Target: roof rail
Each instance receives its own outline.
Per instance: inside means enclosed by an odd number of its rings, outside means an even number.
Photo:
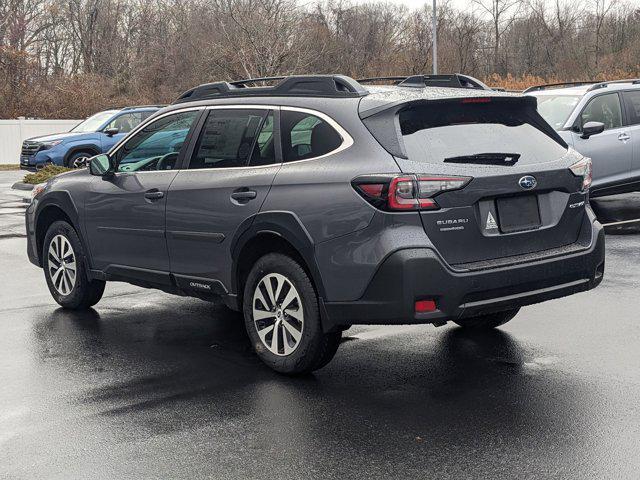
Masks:
[[[132,106],[128,106],[121,109],[124,110],[129,110],[143,108],[163,108],[167,106],[166,104],[162,105],[163,104],[158,104],[156,105],[144,105]]]
[[[481,81],[470,76],[459,74],[447,74],[445,75],[423,75],[401,76],[379,77],[366,78],[356,80],[360,83],[372,83],[378,81],[393,81],[396,86],[403,87],[418,87],[416,88],[433,87],[466,88],[483,89],[491,89]]]
[[[301,75],[299,76],[265,77],[228,82],[219,82],[204,84],[186,91],[175,100],[174,104],[206,99],[245,96],[298,96],[336,98],[360,97],[369,93],[360,84],[348,76],[336,75]],[[247,87],[248,84],[275,81],[280,81],[274,86]]]
[[[618,80],[600,82],[596,83],[589,88],[588,91],[597,90],[595,89],[603,88],[609,85],[610,84],[618,84],[627,83],[636,84],[640,84],[640,79],[622,79]]]
[[[372,77],[357,79],[356,81],[361,84],[373,83],[381,81],[392,81],[396,85],[408,78],[407,76],[384,76],[382,77]]]
[[[238,86],[240,87],[245,86],[245,87],[249,84],[267,82],[280,81],[288,77],[285,76],[274,76],[270,77],[260,77],[228,82],[232,85]]]
[[[594,81],[570,81],[568,82],[562,82],[538,85],[527,88],[521,93],[526,93],[534,91],[539,91],[544,90],[548,88],[554,88],[558,87],[563,88],[569,88],[575,86],[585,85],[597,83]]]

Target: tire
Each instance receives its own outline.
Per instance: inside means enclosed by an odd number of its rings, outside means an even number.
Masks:
[[[244,286],[243,309],[246,330],[259,358],[275,371],[286,374],[304,374],[321,368],[331,361],[339,346],[342,332],[324,333],[322,329],[316,292],[312,283],[305,271],[297,262],[288,256],[273,252],[258,259],[249,273]],[[274,340],[274,331],[277,335]]]
[[[469,329],[486,330],[498,327],[506,323],[515,317],[521,308],[516,308],[510,310],[492,313],[454,320],[455,323],[464,328]]]
[[[87,261],[82,244],[74,228],[68,223],[64,221],[55,221],[48,229],[43,243],[42,262],[47,284],[51,294],[57,303],[64,308],[75,310],[84,310],[96,304],[102,297],[106,282],[98,280],[89,280],[87,276]]]
[[[94,155],[93,153],[85,151],[78,151],[80,152],[75,152],[68,157],[65,161],[63,166],[70,168],[81,168],[85,166],[88,159]]]

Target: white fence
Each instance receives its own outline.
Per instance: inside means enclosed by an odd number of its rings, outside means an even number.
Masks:
[[[80,122],[80,120],[27,120],[17,119],[15,120],[0,120],[0,164],[15,164],[19,163],[19,157],[22,143],[25,139],[38,136],[68,131]]]

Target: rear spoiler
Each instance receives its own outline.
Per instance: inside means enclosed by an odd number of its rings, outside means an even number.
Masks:
[[[390,103],[385,105],[386,108],[377,108],[369,110],[360,115],[361,119],[369,131],[385,149],[393,156],[404,159],[408,158],[404,145],[398,117],[399,111],[418,105],[434,105],[468,103],[502,104],[514,109],[521,109],[527,113],[528,120],[537,128],[555,140],[566,148],[568,148],[567,144],[558,134],[537,112],[537,101],[535,97],[529,96],[521,96],[489,95],[485,96],[475,95],[440,99],[436,100],[420,99]]]
[[[457,103],[461,101],[472,103],[474,102],[499,102],[503,101],[514,102],[514,105],[519,102],[523,105],[531,104],[535,107],[537,104],[537,98],[529,95],[517,95],[488,90],[490,91],[462,90],[456,91],[457,95],[432,97],[422,94],[411,97],[402,96],[398,100],[375,103],[374,102],[370,108],[362,109],[364,104],[360,103],[360,108],[359,115],[362,120],[369,117],[383,112],[389,110],[397,110],[417,104],[427,103],[440,103],[445,102]]]

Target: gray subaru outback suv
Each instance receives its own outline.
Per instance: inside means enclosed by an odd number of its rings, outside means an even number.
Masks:
[[[640,190],[640,79],[630,79],[604,82],[576,82],[542,85],[529,88],[524,93],[537,98],[539,114],[555,128],[564,141],[582,154],[592,159],[593,165],[593,184],[590,190],[590,197],[603,196]]]
[[[224,303],[243,313],[246,329],[259,357],[274,370],[287,373],[305,373],[323,367],[335,355],[343,331],[353,324],[443,324],[450,320],[466,328],[492,328],[511,320],[523,306],[591,289],[601,282],[604,270],[604,235],[588,204],[591,161],[570,148],[537,112],[535,98],[492,91],[473,78],[460,75],[399,77],[356,81],[346,76],[286,76],[273,86],[248,86],[257,80],[202,85],[183,94],[173,105],[159,111],[106,154],[91,158],[89,169],[63,174],[38,187],[26,214],[29,260],[43,268],[51,295],[64,308],[83,309],[98,303],[108,279]]]

